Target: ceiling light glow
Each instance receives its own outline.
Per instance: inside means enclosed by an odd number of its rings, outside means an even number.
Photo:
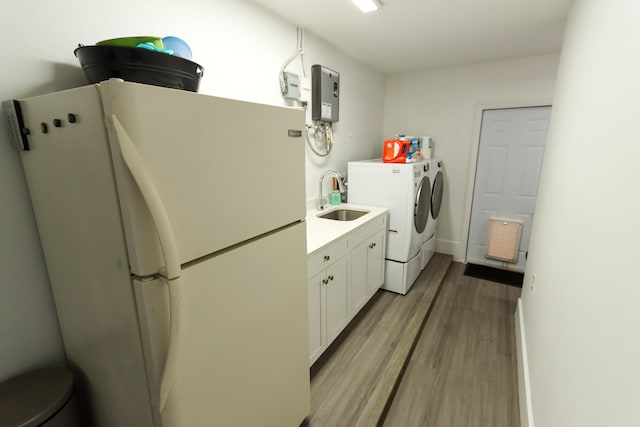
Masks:
[[[353,3],[364,13],[372,12],[381,8],[382,4],[379,0],[352,0]]]

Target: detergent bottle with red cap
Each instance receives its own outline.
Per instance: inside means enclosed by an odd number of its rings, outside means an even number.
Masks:
[[[384,141],[383,146],[383,163],[406,163],[407,157],[410,151],[411,146],[411,142],[401,137],[397,139],[389,139]]]

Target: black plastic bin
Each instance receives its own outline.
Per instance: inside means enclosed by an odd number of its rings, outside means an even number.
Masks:
[[[81,46],[73,51],[80,63],[86,76],[90,83],[96,83],[113,78],[120,78],[127,81],[197,92],[199,87],[200,81],[204,73],[204,68],[195,62],[173,55],[139,48],[105,45]]]

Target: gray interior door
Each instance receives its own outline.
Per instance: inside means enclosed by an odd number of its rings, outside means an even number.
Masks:
[[[539,107],[487,110],[483,112],[477,163],[468,242],[467,247],[467,262],[492,266],[517,271],[524,271],[525,263],[525,254],[528,246],[536,200],[539,176],[542,163],[551,107]],[[496,218],[522,221],[523,226],[516,264],[485,258],[490,218]]]

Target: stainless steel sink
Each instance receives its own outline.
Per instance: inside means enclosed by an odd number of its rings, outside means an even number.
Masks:
[[[348,209],[336,209],[330,211],[326,213],[317,215],[320,218],[333,220],[340,221],[351,221],[361,217],[370,212],[364,211]]]

